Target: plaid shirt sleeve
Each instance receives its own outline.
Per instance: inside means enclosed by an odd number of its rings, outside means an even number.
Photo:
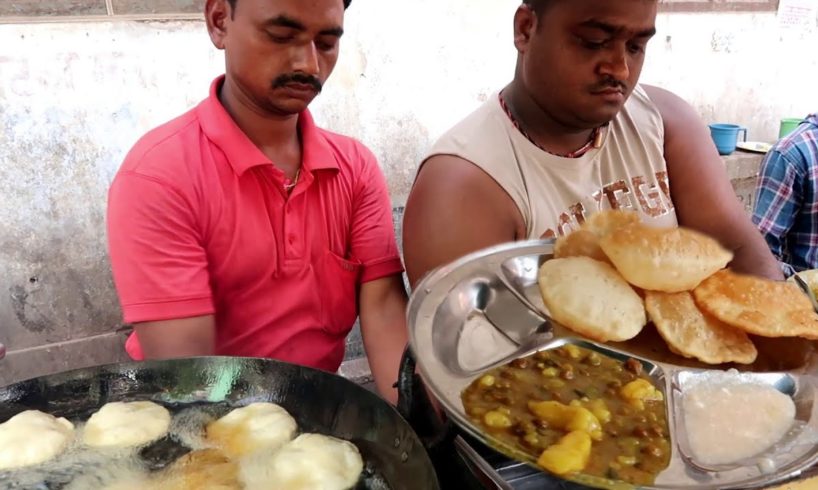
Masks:
[[[772,252],[782,264],[785,274],[790,276],[793,272],[786,263],[784,239],[792,227],[801,204],[804,170],[799,164],[792,162],[783,154],[777,150],[771,150],[762,164],[759,180],[756,191],[753,221],[764,236]]]

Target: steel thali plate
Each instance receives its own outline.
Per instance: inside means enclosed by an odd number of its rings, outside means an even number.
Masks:
[[[430,273],[416,288],[410,300],[408,315],[411,347],[425,382],[448,414],[459,427],[480,441],[506,455],[536,466],[531,458],[485,433],[468,418],[461,400],[461,392],[484,372],[511,359],[570,343],[622,360],[631,357],[641,361],[646,372],[665,395],[672,451],[670,465],[658,475],[650,489],[703,489],[760,488],[795,478],[818,461],[818,376],[814,375],[816,362],[814,343],[803,341],[771,341],[773,346],[766,350],[759,348],[759,361],[740,375],[754,382],[767,384],[792,397],[796,407],[796,424],[780,443],[764,453],[730,466],[712,467],[697,463],[692,455],[686,438],[681,398],[689,384],[718,370],[671,354],[657,333],[647,330],[632,342],[601,344],[584,339],[551,321],[538,290],[537,275],[540,265],[553,256],[553,242],[540,240],[498,246],[469,255]],[[588,475],[576,475],[571,481],[598,488],[635,488],[631,485]],[[523,352],[517,352],[521,343],[533,333],[538,331],[538,342]]]

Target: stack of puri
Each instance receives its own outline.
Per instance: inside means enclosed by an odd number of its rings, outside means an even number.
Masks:
[[[818,317],[806,295],[793,283],[776,281],[735,273],[726,268],[734,255],[711,237],[684,227],[660,228],[644,225],[636,212],[615,210],[597,213],[584,222],[579,230],[559,238],[555,244],[554,258],[544,263],[539,272],[539,284],[544,302],[554,320],[568,329],[594,341],[610,343],[624,342],[631,348],[637,336],[650,342],[651,332],[642,333],[645,325],[651,322],[671,353],[709,365],[732,363],[743,365],[755,364],[756,369],[790,369],[803,366],[813,351],[813,340],[818,339]]]

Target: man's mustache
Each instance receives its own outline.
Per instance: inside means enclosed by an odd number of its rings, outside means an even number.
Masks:
[[[297,73],[287,74],[277,77],[273,82],[273,88],[281,88],[293,83],[311,85],[318,94],[322,91],[322,84],[320,80],[313,76]]]
[[[616,89],[621,91],[624,93],[628,93],[628,87],[626,83],[621,81],[616,80],[612,78],[606,78],[592,88],[591,92],[601,92],[605,90],[612,89]]]

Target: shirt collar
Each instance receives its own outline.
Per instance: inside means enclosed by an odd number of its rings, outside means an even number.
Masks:
[[[221,75],[212,82],[208,98],[201,102],[197,108],[197,114],[203,131],[207,138],[222,150],[236,174],[241,175],[251,167],[263,165],[272,165],[273,163],[250,139],[238,126],[219,101],[218,94],[225,77]],[[327,169],[340,169],[332,148],[320,129],[315,124],[309,110],[305,110],[299,114],[298,125],[302,142],[302,165],[307,171]]]

